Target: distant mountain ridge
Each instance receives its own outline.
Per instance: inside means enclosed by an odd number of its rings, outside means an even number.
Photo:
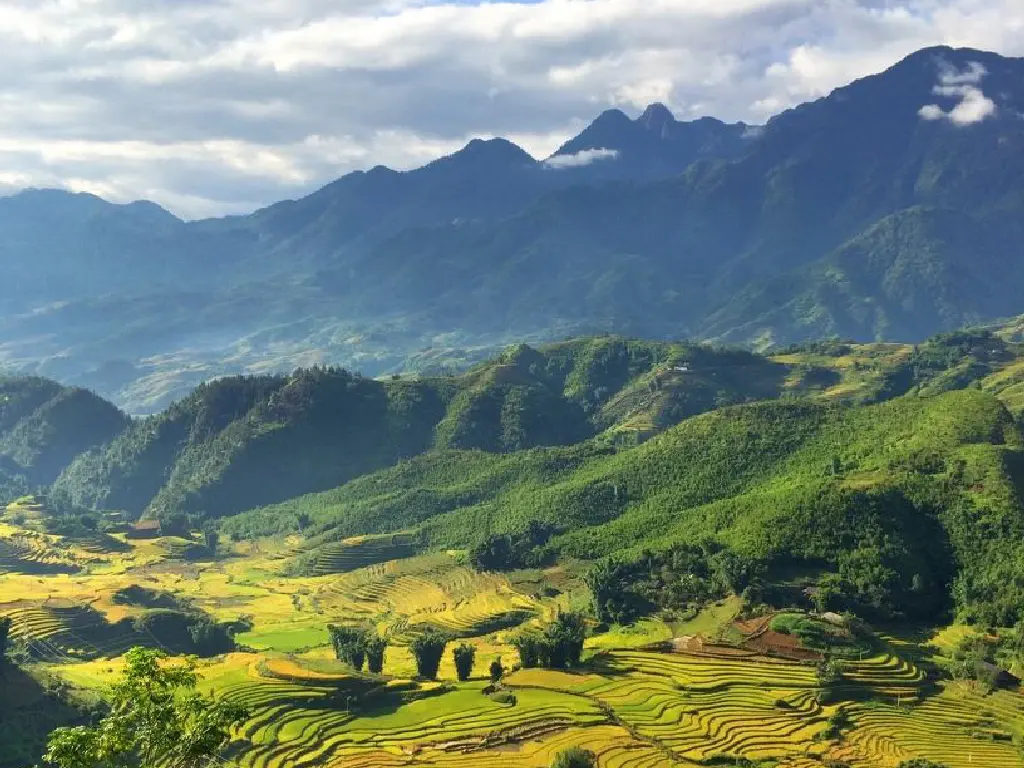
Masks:
[[[399,172],[380,167],[345,176],[302,199],[278,203],[249,215],[183,223],[150,203],[116,207],[93,197],[30,191],[0,201],[0,254],[8,277],[0,301],[0,364],[96,388],[133,412],[153,412],[201,381],[220,375],[285,370],[317,362],[345,364],[373,375],[478,359],[504,343],[603,332],[662,338],[696,338],[757,346],[833,336],[861,339],[921,339],[935,332],[1021,312],[1024,203],[1024,61],[970,49],[930,48],[815,101],[775,116],[764,126],[729,125],[710,118],[683,123],[657,103],[635,119],[609,109],[547,159],[536,159],[505,139],[475,140],[461,150],[416,170]]]

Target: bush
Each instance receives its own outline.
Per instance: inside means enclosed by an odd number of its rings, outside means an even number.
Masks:
[[[489,698],[496,703],[513,706],[517,704],[517,698],[511,691],[503,690],[499,690],[490,694]]]
[[[454,663],[458,680],[461,681],[466,681],[470,678],[474,664],[476,651],[475,647],[465,644],[461,644],[453,649]]]
[[[552,763],[550,768],[594,768],[597,764],[596,755],[592,752],[579,747],[571,747],[559,752]]]
[[[418,674],[421,678],[430,679],[436,679],[442,656],[449,641],[449,636],[434,629],[429,629],[412,640],[409,647],[415,658]]]

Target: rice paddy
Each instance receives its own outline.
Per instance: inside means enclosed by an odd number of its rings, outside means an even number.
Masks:
[[[128,584],[169,593],[224,621],[248,616],[253,627],[238,636],[241,651],[202,662],[203,688],[247,707],[250,719],[237,729],[223,758],[237,768],[344,768],[422,766],[488,768],[549,765],[557,751],[576,744],[594,751],[602,768],[730,765],[741,759],[779,768],[895,768],[903,760],[921,756],[951,766],[1005,768],[1024,765],[1019,745],[1024,731],[1024,696],[1013,690],[986,695],[968,684],[937,682],[913,660],[927,655],[909,642],[887,637],[872,654],[845,664],[844,679],[827,699],[822,697],[813,664],[713,644],[743,636],[733,624],[740,602],[725,601],[683,624],[651,619],[631,628],[615,628],[588,639],[585,668],[574,672],[518,669],[505,678],[515,703],[497,701],[484,693],[486,666],[499,655],[508,667],[517,659],[508,638],[522,626],[539,626],[558,610],[587,600],[582,587],[563,573],[551,598],[525,586],[542,577],[478,573],[447,553],[408,557],[401,539],[349,541],[325,550],[333,560],[314,576],[295,578],[284,575],[301,544],[295,540],[239,545],[219,559],[188,563],[168,541],[129,542],[121,552],[89,551],[78,544],[8,525],[0,527],[0,614],[12,617],[12,639],[26,648],[41,667],[81,689],[100,689],[119,670],[119,654],[141,640],[129,623],[140,609],[113,599]],[[457,683],[450,651],[443,658],[439,682],[416,681],[408,641],[425,627],[437,627],[477,647],[475,674],[467,683]],[[383,676],[358,675],[334,659],[325,625],[332,622],[368,623],[390,638]],[[845,723],[840,733],[825,733],[837,719]],[[937,637],[939,648],[956,629]]]

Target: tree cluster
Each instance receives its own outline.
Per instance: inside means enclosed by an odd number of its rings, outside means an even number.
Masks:
[[[383,671],[384,661],[387,644],[386,638],[382,637],[372,627],[358,627],[329,624],[328,629],[332,645],[338,659],[348,664],[357,671],[361,671],[365,663],[369,672],[380,675]]]
[[[542,633],[525,632],[513,638],[511,642],[519,654],[521,667],[526,668],[541,667],[555,669],[577,668],[581,662],[583,647],[587,632],[585,622],[582,614],[571,612],[560,614],[554,623],[547,626]]]
[[[595,613],[599,620],[606,623],[629,624],[657,609],[677,609],[693,604],[700,605],[733,592],[742,592],[761,572],[760,566],[712,543],[697,545],[678,544],[659,552],[646,551],[636,560],[606,560],[593,567],[585,576],[592,593]]]
[[[450,635],[431,628],[416,636],[410,644],[409,647],[414,656],[419,677],[430,680],[436,679],[445,648],[450,640]]]
[[[515,533],[490,535],[470,550],[469,559],[472,566],[480,571],[506,571],[536,566],[538,562],[536,550],[548,542],[556,529],[532,519],[524,531]]]

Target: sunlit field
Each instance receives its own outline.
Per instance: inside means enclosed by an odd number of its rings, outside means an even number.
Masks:
[[[131,584],[175,595],[224,622],[247,616],[251,627],[237,636],[239,651],[201,661],[203,690],[246,706],[250,718],[234,732],[225,760],[242,768],[298,768],[302,766],[548,766],[559,749],[578,744],[595,752],[602,767],[730,765],[740,758],[781,768],[841,765],[889,768],[916,756],[950,765],[1008,768],[1022,764],[1017,741],[1024,730],[1024,696],[1009,690],[986,695],[970,683],[936,683],[912,659],[926,657],[918,642],[892,635],[870,654],[846,663],[844,681],[827,703],[822,703],[813,663],[762,655],[744,644],[744,625],[735,623],[743,604],[736,598],[710,605],[695,617],[673,621],[654,619],[595,633],[588,639],[584,668],[568,672],[538,669],[512,670],[504,682],[513,699],[501,702],[485,693],[487,666],[497,657],[510,669],[518,658],[508,639],[525,625],[541,626],[560,610],[582,605],[589,598],[583,585],[565,573],[549,574],[563,590],[535,591],[543,572],[503,575],[476,572],[454,552],[386,560],[392,551],[355,542],[364,560],[317,577],[286,577],[288,562],[302,547],[298,537],[233,545],[214,558],[189,562],[179,557],[184,541],[170,538],[122,543],[109,552],[6,523],[0,529],[2,614],[13,618],[12,636],[35,660],[33,669],[62,678],[80,692],[99,692],[121,670],[119,656],[134,643],[160,647],[159,637],[140,637],[130,622],[142,609],[116,601],[115,593]],[[372,625],[389,638],[383,675],[358,674],[334,658],[326,624],[356,621]],[[458,683],[450,651],[444,656],[438,681],[417,681],[408,641],[429,626],[478,648],[472,680]],[[954,644],[963,631],[953,627],[937,635],[928,653]]]

